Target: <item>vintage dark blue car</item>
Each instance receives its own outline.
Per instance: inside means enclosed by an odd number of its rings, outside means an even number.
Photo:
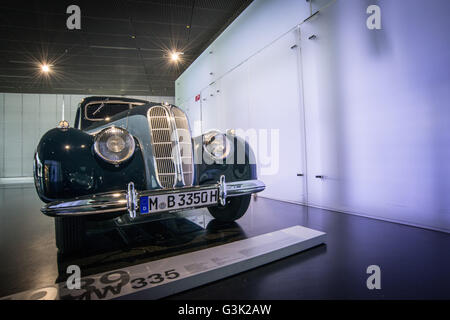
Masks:
[[[78,108],[73,128],[64,120],[55,128],[45,133],[38,144],[34,159],[34,176],[37,193],[46,204],[41,210],[44,214],[55,218],[57,247],[63,252],[79,249],[83,244],[87,220],[98,220],[124,218],[131,223],[144,220],[158,214],[202,207],[206,207],[216,220],[233,221],[243,216],[249,206],[251,194],[264,190],[265,186],[257,177],[254,155],[247,142],[230,132],[224,134],[214,130],[197,137],[192,138],[187,116],[180,108],[166,103],[154,103],[142,100],[113,97],[91,97],[83,99]]]

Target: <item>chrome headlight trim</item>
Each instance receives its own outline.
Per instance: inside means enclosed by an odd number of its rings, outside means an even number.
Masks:
[[[232,147],[231,143],[226,135],[216,130],[212,130],[203,134],[203,148],[210,157],[215,160],[222,160],[228,157],[231,151]],[[222,150],[218,150],[221,152],[214,152],[214,148],[222,148]],[[212,145],[213,142],[216,145]]]
[[[134,153],[135,149],[135,142],[133,136],[126,130],[119,127],[113,126],[104,129],[99,132],[95,135],[94,144],[94,150],[97,155],[103,160],[111,164],[117,165],[126,161],[131,158]]]

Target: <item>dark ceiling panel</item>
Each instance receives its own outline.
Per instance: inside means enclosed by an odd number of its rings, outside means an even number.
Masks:
[[[187,35],[188,35],[189,29],[187,29],[185,24],[179,25],[174,25],[176,24],[169,25],[165,23],[149,22],[137,21],[133,23],[135,32],[137,36],[146,36],[164,38],[169,38],[169,39],[174,37],[179,38],[186,39]]]
[[[90,48],[90,52],[91,51],[93,55],[103,57],[122,57],[134,59],[134,58],[139,59],[139,57],[138,50],[120,50],[104,48],[97,48],[93,47],[95,48]]]
[[[101,46],[108,47],[127,48],[131,48],[135,49],[136,48],[135,44],[135,40],[129,36],[125,35],[116,35],[102,34],[102,35],[87,33],[86,37],[90,46]]]
[[[174,95],[174,81],[206,47],[220,31],[234,19],[252,0],[241,0],[90,0],[16,0],[0,2],[0,92],[66,93],[148,95]],[[67,30],[66,25],[66,8],[73,3],[81,7],[81,30]],[[184,51],[183,62],[177,65],[170,63],[168,54],[171,50]],[[49,78],[41,76],[39,69],[39,62],[51,63],[53,72]]]
[[[235,8],[241,6],[243,2],[239,0],[228,0],[224,1],[210,0],[196,0],[195,5],[196,3],[196,7],[201,8],[219,10],[225,11],[229,11],[229,8]]]
[[[128,2],[127,8],[128,12],[133,18],[133,20],[150,22],[167,23],[169,28],[171,24],[180,25],[185,25],[189,22],[190,16],[192,9],[187,6],[174,6],[166,4],[159,4],[151,2],[137,2]]]
[[[17,42],[35,42],[56,43],[60,45],[62,44],[68,46],[78,45],[78,46],[86,44],[83,34],[63,30],[61,31],[54,31],[25,28],[20,27],[16,27],[0,26],[0,39],[4,41],[4,40]]]
[[[21,9],[13,8],[11,9],[0,6],[1,10],[0,17],[0,24],[4,26],[17,26],[31,28],[35,28],[39,30],[44,29],[57,30],[64,31],[61,26],[65,26],[67,17],[67,15],[63,14],[47,14],[38,12],[26,11]]]
[[[229,16],[227,12],[225,11],[216,11],[198,8],[194,8],[193,13],[193,18],[192,25],[193,27],[198,26],[204,26],[209,25],[213,21],[216,23],[225,22]]]
[[[92,33],[105,34],[126,35],[131,36],[133,33],[130,22],[127,20],[102,19],[101,19],[87,17],[82,20],[82,28],[83,32]]]

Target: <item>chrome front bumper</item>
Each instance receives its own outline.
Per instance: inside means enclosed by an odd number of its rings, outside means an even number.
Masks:
[[[100,193],[93,195],[80,197],[68,200],[52,202],[44,206],[41,210],[44,214],[54,217],[61,216],[78,216],[110,213],[124,211],[128,211],[131,218],[136,218],[139,208],[139,199],[143,196],[151,196],[167,194],[173,194],[185,192],[195,192],[213,188],[217,188],[219,193],[219,199],[218,204],[224,205],[227,198],[245,195],[260,192],[265,189],[265,184],[258,180],[250,180],[227,183],[222,175],[220,181],[216,184],[205,185],[172,189],[164,189],[139,191],[135,190],[133,182],[128,183],[128,191],[121,191],[104,193]],[[201,206],[187,208],[184,210],[202,207]]]

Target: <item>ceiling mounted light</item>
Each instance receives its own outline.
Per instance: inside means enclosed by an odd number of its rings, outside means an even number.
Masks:
[[[176,62],[180,60],[180,55],[182,55],[185,53],[181,52],[172,52],[170,55],[171,60],[174,62]]]
[[[41,71],[44,73],[49,73],[50,71],[50,66],[46,64],[42,64],[41,67]]]

